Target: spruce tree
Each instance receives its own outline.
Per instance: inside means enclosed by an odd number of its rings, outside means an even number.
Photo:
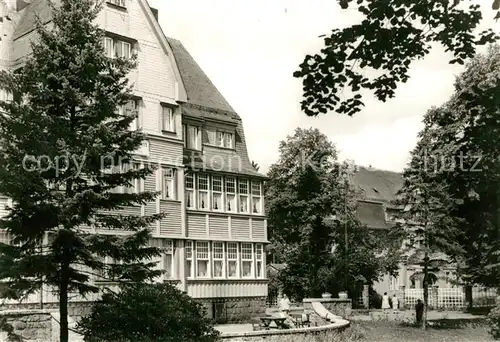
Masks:
[[[451,195],[447,184],[440,181],[439,176],[444,166],[441,157],[445,155],[446,151],[435,148],[435,141],[430,128],[426,127],[420,134],[420,139],[412,153],[410,162],[403,174],[404,180],[403,188],[399,191],[396,203],[405,208],[397,214],[399,221],[398,227],[400,231],[406,238],[406,242],[403,246],[403,251],[406,255],[408,264],[420,265],[421,270],[414,274],[423,276],[423,287],[424,307],[423,328],[426,329],[426,321],[429,299],[429,287],[432,282],[432,276],[444,266],[459,262],[463,252],[458,240],[462,233],[459,228],[461,221],[452,214],[460,202]]]
[[[151,168],[136,169],[128,166],[133,160],[133,154],[140,146],[145,137],[141,132],[128,129],[135,118],[135,113],[118,114],[117,108],[127,103],[132,94],[127,75],[135,66],[137,59],[109,58],[105,55],[102,44],[104,33],[94,22],[102,7],[93,0],[62,0],[59,7],[52,6],[52,22],[50,26],[38,22],[36,30],[38,37],[23,67],[15,72],[0,72],[0,87],[11,93],[11,102],[0,102],[0,194],[11,198],[13,203],[8,215],[1,220],[1,227],[6,229],[11,239],[11,244],[0,246],[0,279],[7,281],[7,290],[2,296],[16,298],[38,291],[42,283],[54,289],[60,300],[60,342],[68,342],[68,292],[77,292],[83,295],[100,291],[93,281],[94,275],[99,274],[119,282],[140,282],[154,279],[160,274],[151,259],[160,255],[161,249],[149,247],[150,225],[164,216],[131,216],[119,213],[121,208],[132,205],[139,206],[154,200],[157,194],[152,192],[118,193],[113,190],[118,187],[130,187],[136,179],[143,179],[152,172]],[[118,229],[128,232],[119,236],[99,232]],[[102,261],[107,256],[116,261],[112,266]]]

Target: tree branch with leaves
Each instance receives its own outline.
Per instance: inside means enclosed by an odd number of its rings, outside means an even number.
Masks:
[[[369,91],[379,100],[384,102],[395,96],[397,86],[408,81],[410,68],[412,63],[427,56],[435,43],[442,45],[445,49],[453,54],[450,64],[462,64],[475,55],[477,46],[495,42],[499,37],[490,29],[478,33],[476,31],[483,17],[479,5],[457,0],[420,0],[416,1],[398,0],[359,0],[354,4],[354,0],[338,0],[340,7],[345,10],[354,6],[364,17],[359,23],[342,29],[333,29],[324,40],[325,46],[316,55],[307,55],[293,76],[302,79],[303,91],[302,109],[309,117],[334,111],[341,114],[353,115],[361,110],[364,105],[362,91]],[[495,0],[493,8],[498,9],[499,3]]]

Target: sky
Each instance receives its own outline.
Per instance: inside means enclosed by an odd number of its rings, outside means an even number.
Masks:
[[[446,101],[452,93],[455,76],[462,71],[464,67],[448,64],[451,56],[438,46],[424,59],[412,64],[409,81],[399,87],[395,98],[384,103],[365,95],[365,106],[362,112],[350,117],[333,112],[314,117],[307,117],[300,109],[302,94],[301,80],[292,77],[305,55],[317,52],[323,47],[323,39],[318,36],[357,22],[360,17],[356,10],[341,10],[336,0],[182,0],[148,0],[151,6],[159,10],[159,21],[166,35],[181,41],[200,66],[243,120],[248,151],[251,159],[256,161],[264,172],[278,159],[278,144],[298,127],[307,128],[317,128],[335,143],[341,160],[350,159],[361,165],[393,171],[402,171],[409,159],[409,152],[415,145],[423,116],[428,109]],[[491,9],[491,0],[476,0],[483,3],[484,22],[482,28],[491,27],[500,33],[500,23],[493,21],[494,13]]]

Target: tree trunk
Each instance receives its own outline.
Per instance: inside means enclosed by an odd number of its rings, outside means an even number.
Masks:
[[[496,226],[497,232],[497,242],[500,237],[500,187],[498,184],[497,186],[497,228]],[[497,292],[498,296],[496,301],[498,306],[500,306],[500,271],[497,267],[497,273],[496,273],[498,281]],[[497,258],[496,262],[500,262],[499,258]]]
[[[424,307],[424,311],[422,321],[422,329],[426,329],[427,322],[428,302],[428,281],[429,277],[428,273],[428,255],[426,251],[424,258],[424,268],[423,272],[424,274],[423,287]]]
[[[61,270],[61,280],[59,288],[59,298],[60,304],[59,302],[60,324],[60,342],[69,342],[68,317],[68,283],[69,285],[68,274],[69,266],[64,261]]]

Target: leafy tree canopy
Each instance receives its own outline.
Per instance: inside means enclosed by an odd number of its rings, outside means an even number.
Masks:
[[[407,82],[409,78],[409,69],[413,61],[423,58],[431,51],[433,44],[439,44],[454,55],[450,63],[464,64],[465,60],[474,56],[477,46],[494,42],[499,38],[491,29],[481,32],[476,32],[483,17],[479,5],[468,1],[452,0],[356,0],[337,0],[342,9],[355,8],[363,15],[362,20],[358,23],[342,29],[334,29],[324,40],[325,46],[316,55],[307,55],[293,76],[303,79],[303,99],[301,103],[302,109],[309,117],[334,110],[338,113],[352,115],[360,111],[364,105],[361,90],[371,91],[378,100],[384,101],[395,96],[398,84]],[[492,7],[497,10],[500,3],[495,0]]]
[[[347,179],[347,166],[338,162],[336,149],[326,136],[314,129],[298,129],[279,145],[280,156],[278,162],[271,165],[266,190],[266,201],[272,246],[276,259],[287,264],[286,269],[280,273],[279,278],[285,293],[298,299],[308,296],[317,296],[326,291],[336,292],[346,290],[344,281],[347,269],[350,290],[355,291],[355,287],[376,280],[382,271],[395,265],[391,262],[386,262],[386,256],[376,252],[381,250],[378,241],[358,221],[355,214],[356,196]],[[345,228],[348,235],[348,249],[345,248]]]
[[[493,45],[485,55],[478,55],[467,65],[466,70],[456,79],[454,95],[444,105],[429,111],[424,119],[426,128],[421,134],[421,140],[428,140],[433,152],[427,158],[429,167],[435,168],[437,181],[445,187],[448,196],[461,200],[451,215],[460,221],[460,231],[464,233],[458,236],[458,240],[465,253],[462,262],[466,280],[488,286],[497,286],[500,282],[500,169],[498,158],[500,150],[498,138],[500,134],[499,108],[500,100],[500,80],[498,76],[500,69],[500,47]]]

